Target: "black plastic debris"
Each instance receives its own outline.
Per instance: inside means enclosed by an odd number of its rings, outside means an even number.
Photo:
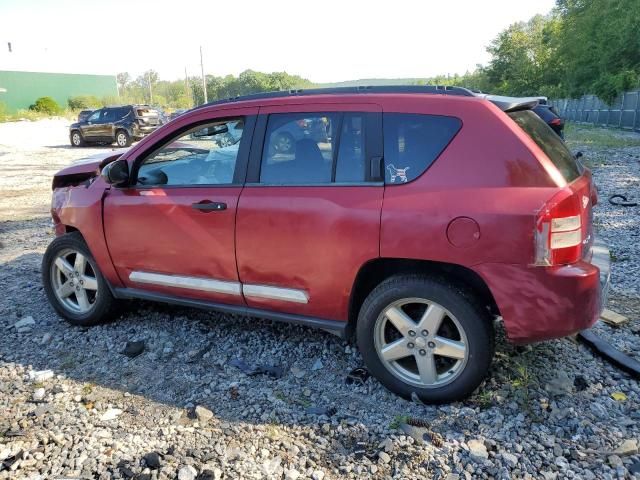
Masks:
[[[228,364],[236,368],[237,368],[247,375],[250,376],[261,374],[265,374],[273,378],[281,378],[284,374],[284,369],[281,367],[273,365],[255,365],[251,366],[249,365],[241,359],[237,358],[233,358]]]
[[[574,381],[574,385],[577,391],[583,391],[587,389],[589,385],[587,381],[583,376],[579,375],[575,377]]]
[[[206,469],[208,470],[203,470],[196,478],[196,480],[216,480],[217,477],[213,471]]]
[[[151,469],[159,469],[161,465],[160,455],[156,452],[152,452],[145,454],[143,458],[145,462],[147,467]]]
[[[125,349],[121,353],[125,355],[130,358],[134,358],[141,354],[145,350],[145,345],[144,341],[134,341],[132,342],[127,342]]]
[[[615,194],[610,196],[608,200],[610,204],[616,206],[629,207],[633,207],[638,206],[638,203],[629,201],[628,200],[626,196],[621,194]]]
[[[368,446],[366,442],[356,442],[354,446],[353,454],[355,458],[355,459],[359,460],[363,458],[367,453],[367,446]]]
[[[328,417],[330,417],[336,414],[338,410],[334,407],[309,407],[305,409],[306,414],[319,415],[324,415]]]
[[[364,385],[370,376],[370,374],[366,368],[362,367],[359,367],[354,369],[347,375],[346,380],[346,384],[349,385],[353,384],[360,385]]]
[[[621,352],[613,347],[589,330],[585,330],[578,333],[578,338],[586,344],[590,348],[611,363],[636,378],[640,378],[640,362]]]
[[[7,458],[0,463],[0,472],[4,469],[10,470],[13,464],[22,459],[24,455],[24,452],[25,451],[21,450],[13,456]]]
[[[129,462],[125,460],[121,460],[118,464],[117,467],[119,471],[121,476],[126,479],[127,478],[131,478],[135,477],[135,473],[131,468]]]

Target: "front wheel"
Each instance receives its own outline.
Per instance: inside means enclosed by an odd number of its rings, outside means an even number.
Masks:
[[[81,133],[77,130],[74,130],[70,135],[70,141],[72,146],[75,147],[80,147],[85,146],[86,143],[83,138]]]
[[[117,146],[122,148],[130,146],[132,141],[130,136],[129,135],[126,130],[118,130],[116,133],[116,138],[115,138]]]
[[[74,325],[85,326],[93,325],[109,319],[117,312],[117,301],[112,295],[107,284],[81,235],[76,232],[55,238],[44,254],[42,265],[42,276],[44,289],[49,301],[58,314]]]
[[[492,322],[487,313],[466,293],[446,281],[417,276],[398,276],[389,278],[376,287],[366,299],[360,311],[357,327],[357,340],[360,351],[369,370],[387,388],[405,398],[410,398],[413,392],[425,403],[443,403],[461,400],[469,396],[480,384],[488,372],[494,354],[494,335]]]

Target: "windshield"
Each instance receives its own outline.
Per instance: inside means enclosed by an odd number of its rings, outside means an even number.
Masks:
[[[579,177],[582,173],[582,168],[560,137],[542,120],[532,110],[521,110],[507,113],[532,139],[543,151],[558,169],[567,182],[571,182]]]

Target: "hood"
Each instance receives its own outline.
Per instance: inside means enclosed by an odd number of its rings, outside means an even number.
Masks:
[[[59,171],[55,175],[55,177],[59,177],[68,175],[89,174],[94,174],[98,175],[103,167],[121,157],[126,150],[115,152],[111,151],[93,155],[89,157],[84,158],[73,163],[69,166]]]

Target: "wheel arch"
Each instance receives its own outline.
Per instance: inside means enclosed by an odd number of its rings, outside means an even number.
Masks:
[[[443,262],[398,258],[376,258],[362,265],[356,276],[350,295],[348,320],[349,324],[348,332],[354,332],[361,306],[368,295],[376,286],[389,277],[396,275],[422,275],[449,279],[475,296],[477,300],[493,314],[500,315],[499,309],[492,293],[487,284],[481,276],[469,268],[461,265]]]

